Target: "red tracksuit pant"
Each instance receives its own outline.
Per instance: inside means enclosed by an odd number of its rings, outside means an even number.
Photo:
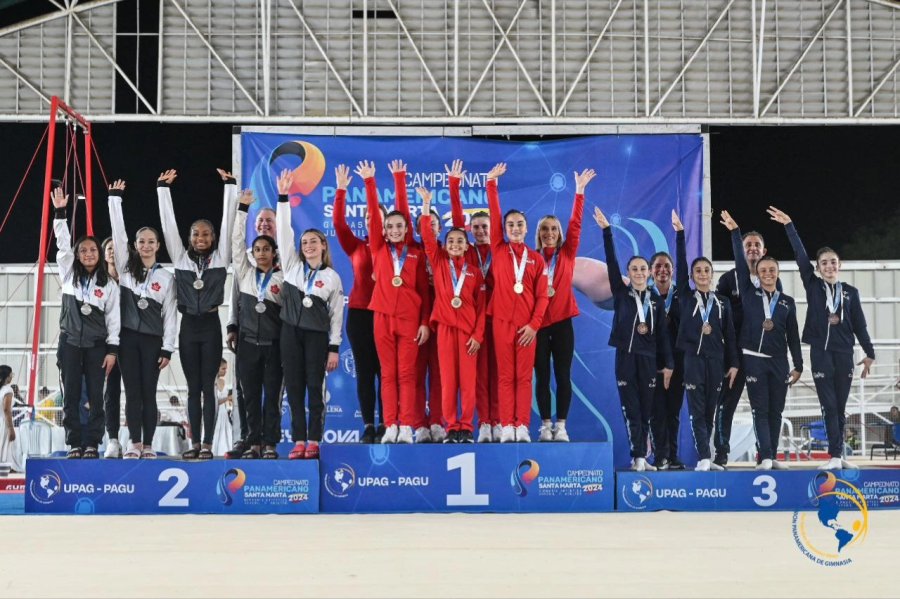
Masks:
[[[485,324],[484,341],[477,354],[476,404],[479,423],[495,425],[500,423],[498,401],[496,360],[493,341],[492,319],[488,318]]]
[[[536,342],[523,347],[518,344],[517,327],[510,321],[501,320],[495,317],[492,324],[494,347],[497,365],[499,414],[500,424],[504,426],[529,425],[532,405],[532,384]]]
[[[448,430],[461,430],[474,431],[473,423],[475,407],[478,354],[469,355],[467,345],[470,335],[463,333],[460,329],[438,323],[438,349],[440,353],[440,368],[442,387],[442,407]],[[458,405],[457,398],[458,393],[460,400]]]
[[[439,364],[438,343],[438,333],[432,330],[428,341],[419,348],[416,370],[416,398],[415,406],[416,410],[415,427],[427,427],[434,424],[443,425],[443,418],[441,402],[442,398],[441,392],[442,382]],[[427,397],[426,394],[426,373],[427,375]],[[426,404],[428,408],[428,413],[426,416]]]
[[[419,347],[416,342],[418,322],[410,320],[406,320],[376,312],[374,318],[374,337],[381,370],[382,400],[385,426],[396,424],[414,426],[416,418],[415,398],[416,366]]]

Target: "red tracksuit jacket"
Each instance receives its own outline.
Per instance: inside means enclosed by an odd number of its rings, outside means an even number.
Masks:
[[[567,228],[565,239],[562,245],[558,250],[558,256],[553,281],[549,283],[554,287],[555,295],[549,298],[548,306],[541,327],[546,327],[579,314],[573,290],[572,282],[574,266],[581,235],[584,198],[584,194],[576,194],[574,199],[572,213]],[[552,248],[544,247],[541,253],[548,268],[553,255]]]
[[[372,256],[368,240],[358,238],[349,227],[346,220],[346,190],[339,189],[335,197],[333,216],[333,221],[337,237],[340,245],[351,261],[354,276],[353,285],[348,300],[348,308],[368,309],[372,298],[374,287]]]
[[[465,218],[460,197],[460,179],[456,177],[450,177],[449,182],[450,190],[451,212],[453,227],[465,229]],[[491,252],[491,247],[489,244],[477,245],[473,244],[469,246],[466,256],[468,261],[474,266],[481,269],[481,264],[488,260]],[[486,289],[486,295],[485,304],[489,305],[493,287],[493,272],[489,264],[486,273],[482,271]]]

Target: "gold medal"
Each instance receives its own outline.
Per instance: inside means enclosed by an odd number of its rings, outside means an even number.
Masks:
[[[401,276],[394,276],[391,281],[392,285],[395,287],[400,287],[403,285],[403,281]]]
[[[451,300],[450,305],[455,309],[456,309],[460,308],[463,304],[463,303],[462,299],[458,296],[454,296]]]
[[[520,282],[516,282],[513,287],[514,292],[517,294],[522,294],[524,291],[524,285]]]
[[[556,292],[554,287],[550,286],[548,288],[548,297],[552,297],[554,296]]]
[[[772,331],[774,328],[774,321],[771,319],[765,319],[762,326],[764,331]]]

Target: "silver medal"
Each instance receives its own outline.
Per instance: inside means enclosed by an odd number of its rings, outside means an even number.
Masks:
[[[87,303],[83,303],[80,308],[81,313],[86,316],[90,315],[92,313],[92,309],[90,305]]]
[[[311,297],[307,296],[305,296],[302,300],[302,305],[307,308],[311,308],[313,305],[313,301]]]
[[[193,283],[193,288],[197,290],[202,290],[204,287],[204,282],[203,280],[198,278]]]
[[[137,305],[139,309],[144,310],[148,308],[149,304],[148,300],[142,297],[137,301]]]
[[[255,306],[255,310],[256,312],[261,314],[265,312],[267,308],[264,302],[260,301]]]

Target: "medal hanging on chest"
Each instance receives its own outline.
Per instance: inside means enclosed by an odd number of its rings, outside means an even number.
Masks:
[[[197,269],[195,273],[196,277],[192,287],[198,291],[203,289],[205,285],[204,281],[202,279],[203,274],[208,267],[211,259],[210,256],[203,256],[198,259],[196,263]]]
[[[641,300],[639,291],[631,290],[636,303],[638,324],[636,329],[638,334],[643,335],[647,335],[651,330],[646,321],[650,316],[651,305],[650,298],[650,291],[645,289],[643,301]]]
[[[509,247],[511,256],[513,261],[515,282],[513,286],[513,291],[517,294],[521,295],[524,291],[524,286],[522,282],[523,281],[526,264],[527,248],[523,247],[523,252],[520,262],[516,257],[511,244]]]
[[[146,275],[145,280],[140,289],[140,296],[137,302],[137,307],[141,310],[146,310],[149,306],[149,302],[147,299],[148,288],[155,272],[161,266],[158,264],[154,264]]]
[[[552,257],[547,265],[548,289],[548,297],[551,298],[555,296],[556,292],[554,285],[555,274],[558,258],[558,249],[555,249]]]
[[[258,301],[255,307],[255,311],[260,314],[264,313],[266,311],[267,307],[264,300],[266,295],[269,284],[274,273],[274,268],[271,268],[268,272],[264,273],[258,270],[256,271],[257,297]]]
[[[80,280],[79,288],[81,289],[82,300],[82,304],[80,307],[80,312],[85,316],[92,314],[92,306],[88,303],[91,296],[96,285],[96,279],[94,274],[85,281],[84,279]]]
[[[468,264],[465,260],[462,266],[461,274],[457,275],[456,268],[453,262],[452,258],[448,259],[449,265],[449,270],[453,292],[453,296],[450,302],[451,306],[455,309],[459,308],[464,304],[460,296],[467,272]]]
[[[710,335],[712,332],[712,326],[709,322],[709,320],[715,301],[714,295],[710,290],[708,298],[704,305],[703,297],[699,291],[694,293],[697,300],[697,305],[701,315],[702,323],[701,332],[705,335]]]
[[[828,318],[828,322],[830,326],[835,326],[841,323],[842,301],[843,297],[842,292],[842,283],[836,282],[833,288],[829,283],[823,281],[825,286],[826,300],[826,307],[829,313]]]
[[[396,248],[392,243],[389,249],[390,249],[393,265],[394,276],[392,277],[391,282],[394,287],[401,287],[403,284],[403,280],[401,276],[402,270],[406,260],[408,252],[408,246],[404,245],[401,253],[398,255]]]
[[[764,331],[768,332],[773,330],[775,325],[773,318],[774,309],[776,309],[778,300],[780,296],[780,292],[776,291],[773,294],[771,300],[768,299],[765,290],[762,293],[762,298],[764,313],[764,319],[762,327]]]
[[[312,292],[314,284],[317,279],[320,268],[319,268],[307,270],[305,274],[304,287],[304,296],[302,300],[302,305],[306,308],[311,308],[313,305]]]

